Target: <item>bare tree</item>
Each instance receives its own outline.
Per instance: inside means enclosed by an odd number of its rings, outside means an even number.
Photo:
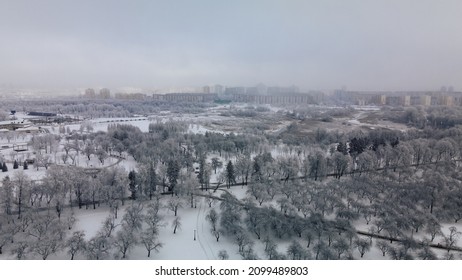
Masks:
[[[307,253],[304,249],[297,241],[293,240],[289,246],[287,250],[287,253],[289,257],[293,260],[299,260],[306,259],[307,255]]]
[[[22,241],[17,241],[19,242],[15,242],[11,251],[12,254],[16,256],[14,257],[18,260],[21,260],[26,258],[27,249],[30,247],[28,242]]]
[[[109,254],[110,249],[109,245],[109,241],[107,237],[101,235],[97,235],[89,240],[86,247],[86,252],[85,250],[88,259],[94,260],[98,260],[105,259]]]
[[[441,226],[438,221],[437,221],[434,219],[430,219],[430,220],[427,224],[425,232],[429,234],[431,239],[430,240],[432,243],[435,238],[435,237],[439,235],[443,235],[443,234],[441,230]]]
[[[144,221],[148,226],[150,231],[154,234],[158,233],[159,227],[159,226],[163,226],[162,221],[162,217],[159,213],[159,211],[162,206],[161,201],[159,200],[154,200],[154,202],[147,205],[147,210],[145,215],[144,216]]]
[[[4,232],[2,231],[4,230],[0,231],[0,254],[3,254],[3,249],[6,244],[11,243],[12,239],[12,237],[9,232]]]
[[[363,258],[364,254],[368,251],[370,250],[370,244],[369,240],[365,239],[362,239],[360,238],[355,241],[355,245],[358,250],[360,254],[360,257]]]
[[[68,249],[67,253],[71,256],[71,260],[73,260],[75,256],[78,252],[84,252],[86,247],[86,243],[84,238],[86,234],[82,231],[74,231],[72,237],[67,240],[66,245]]]
[[[343,254],[349,250],[349,245],[344,238],[340,238],[336,240],[335,240],[332,246],[332,247],[337,253],[337,258],[340,259],[341,259],[342,255]]]
[[[100,233],[106,237],[108,238],[111,237],[112,234],[116,227],[120,225],[121,224],[116,223],[116,219],[114,215],[110,214],[103,222],[102,225],[103,225],[101,230]]]
[[[122,220],[126,225],[126,228],[131,231],[137,231],[141,230],[144,217],[142,213],[143,209],[143,205],[140,203],[133,203],[132,205],[127,208]]]
[[[183,208],[183,202],[178,196],[174,196],[169,199],[166,206],[168,210],[174,212],[174,215],[177,216],[177,213],[180,208]]]
[[[55,253],[61,248],[62,244],[59,239],[58,239],[54,236],[45,236],[45,237],[38,240],[33,244],[32,249],[33,251],[41,256],[43,260],[47,260],[48,256]]]
[[[459,231],[458,231],[456,227],[452,226],[448,228],[450,231],[448,236],[444,236],[444,241],[445,245],[448,249],[448,253],[450,251],[453,246],[455,246],[455,245],[459,239],[459,238],[462,233]]]
[[[10,215],[12,214],[14,199],[14,188],[13,183],[7,175],[2,181],[2,188],[0,188],[1,198],[1,203],[3,207],[4,211],[5,214]]]
[[[104,149],[99,149],[97,150],[96,150],[95,154],[102,165],[104,165],[104,161],[108,158],[108,155]]]
[[[129,228],[126,228],[126,227],[125,223],[119,231],[118,231],[114,240],[114,247],[118,250],[117,254],[118,253],[122,254],[121,258],[125,260],[127,252],[137,243],[137,239],[135,235],[133,230]]]
[[[206,220],[208,220],[210,222],[212,229],[211,228],[212,232],[218,231],[217,230],[218,216],[217,212],[213,209],[211,209],[208,214],[207,213]]]
[[[214,170],[215,175],[216,174],[217,169],[222,167],[223,166],[223,162],[222,162],[218,159],[220,158],[214,157],[210,160],[212,160],[212,167]]]
[[[376,247],[381,251],[383,256],[385,256],[388,251],[389,253],[390,247],[390,246],[388,242],[384,240],[378,240],[376,243]]]
[[[177,216],[177,218],[176,216],[172,223],[173,233],[175,234],[177,230],[181,229],[182,224],[181,223],[181,218]]]
[[[144,231],[141,235],[140,241],[145,247],[148,252],[147,258],[148,257],[149,258],[151,254],[151,251],[154,250],[158,253],[159,249],[163,247],[163,244],[158,241],[158,235],[150,230],[146,230],[148,231]]]
[[[22,217],[21,216],[25,201],[25,194],[30,186],[30,180],[28,176],[23,172],[25,171],[20,170],[14,174],[12,181],[14,186],[16,199],[15,203],[17,206],[18,214],[18,218]]]

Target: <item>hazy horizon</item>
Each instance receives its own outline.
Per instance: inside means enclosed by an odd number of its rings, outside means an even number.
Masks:
[[[12,1],[0,0],[0,34],[3,42],[0,46],[0,85],[35,88],[135,87],[140,88],[195,87],[216,84],[231,86],[251,86],[261,83],[271,86],[285,86],[296,85],[304,89],[331,89],[343,87],[354,90],[435,90],[443,86],[453,86],[456,91],[462,89],[462,57],[458,54],[462,48],[461,18],[462,2],[450,0],[442,2],[425,0],[417,1],[299,1],[241,0],[225,2],[209,0],[187,1],[79,1],[57,0],[31,1],[20,0]]]

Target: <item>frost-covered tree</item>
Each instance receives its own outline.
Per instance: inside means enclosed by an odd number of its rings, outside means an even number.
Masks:
[[[370,250],[370,244],[369,240],[365,239],[362,239],[360,238],[355,241],[355,246],[358,250],[360,254],[360,257],[363,258],[364,254],[368,251]]]
[[[252,168],[252,162],[250,158],[250,155],[246,155],[242,156],[239,156],[236,161],[235,167],[236,171],[236,174],[241,178],[241,182],[243,185],[247,185],[248,179],[250,175]]]
[[[116,228],[120,224],[116,223],[116,219],[114,215],[112,214],[110,214],[102,223],[102,227],[100,231],[100,234],[108,238],[111,237],[112,234]]]
[[[180,229],[181,229],[182,224],[181,222],[181,218],[178,216],[176,216],[174,220],[172,222],[173,234],[176,234],[176,231]]]
[[[315,181],[321,178],[327,174],[327,161],[324,155],[321,151],[318,151],[313,154],[308,156],[309,166],[310,166],[310,170],[309,174]]]
[[[99,260],[104,259],[108,257],[110,252],[110,244],[109,239],[105,236],[99,235],[98,233],[98,235],[90,239],[87,243],[85,253],[88,259],[93,260]]]
[[[100,148],[96,150],[95,154],[102,165],[104,165],[104,161],[109,157],[106,151],[105,150]]]
[[[158,241],[158,234],[150,230],[143,231],[140,237],[140,241],[145,247],[148,253],[147,255],[148,259],[151,255],[151,250],[155,250],[157,253],[161,247],[162,249],[163,244],[162,243]]]
[[[11,250],[11,254],[15,256],[15,259],[20,260],[25,259],[29,249],[30,245],[28,242],[24,241],[19,241],[14,243]]]
[[[127,254],[132,247],[137,243],[137,239],[135,234],[132,228],[127,228],[128,226],[127,224],[123,224],[121,229],[117,232],[116,236],[115,236],[113,244],[117,251],[115,256],[119,256],[123,259],[125,259]]]
[[[3,254],[3,250],[4,246],[12,242],[12,238],[11,234],[7,231],[4,231],[4,229],[0,229],[0,255]]]
[[[247,212],[247,214],[244,220],[245,223],[249,231],[253,233],[257,236],[259,240],[264,232],[265,233],[268,229],[267,224],[268,226],[268,215],[258,208],[250,208]]]
[[[67,253],[71,256],[71,260],[73,260],[76,254],[80,252],[84,252],[86,247],[85,234],[83,231],[75,231],[70,238],[66,241],[65,246],[67,249],[68,247]]]
[[[456,245],[462,233],[459,231],[458,231],[456,227],[452,226],[448,228],[450,229],[449,235],[445,236],[444,237],[444,243],[447,248],[448,252]]]
[[[307,258],[307,253],[304,249],[297,241],[293,240],[287,249],[287,254],[290,259],[295,260],[302,260]]]
[[[217,171],[217,169],[218,169],[222,167],[223,166],[223,162],[222,162],[218,159],[220,158],[214,157],[211,159],[212,163],[212,167],[214,171],[215,175]]]
[[[130,171],[128,175],[129,185],[129,191],[131,192],[131,196],[129,197],[133,200],[136,200],[139,194],[139,185],[140,181],[138,177],[138,173],[136,171],[132,170],[133,171]]]
[[[148,196],[150,201],[153,197],[154,196],[157,189],[158,178],[157,177],[156,170],[155,166],[152,161],[147,165],[145,165],[140,168],[140,174],[142,182],[144,195]]]
[[[241,215],[239,207],[235,204],[237,200],[235,197],[228,193],[224,193],[220,196],[223,200],[220,204],[221,213],[220,218],[220,226],[224,234],[230,235],[234,235],[241,230]]]
[[[235,174],[234,167],[231,161],[229,161],[226,166],[226,174],[227,184],[227,188],[230,188],[230,185],[235,183]]]
[[[183,208],[183,201],[178,196],[174,196],[170,198],[169,199],[166,206],[168,210],[172,211],[173,212],[175,216],[177,216],[178,210],[181,208]]]
[[[89,142],[87,142],[83,150],[84,154],[87,156],[87,160],[90,161],[91,159],[91,155],[95,154],[95,147],[93,143]]]
[[[13,184],[15,192],[15,203],[17,207],[18,217],[19,218],[21,217],[24,206],[26,202],[26,194],[29,190],[31,182],[29,176],[28,176],[23,172],[25,171],[20,170],[14,174],[11,181]]]
[[[156,199],[151,203],[148,204],[146,208],[146,212],[144,216],[144,221],[148,226],[148,230],[150,231],[154,234],[158,233],[160,225],[161,226],[163,226],[162,221],[163,217],[159,214],[159,212],[162,207],[161,201]]]
[[[432,243],[436,236],[441,235],[443,234],[441,230],[441,226],[437,220],[435,219],[430,219],[427,224],[425,231],[427,233],[430,235],[430,243],[431,241]]]
[[[229,256],[226,250],[220,250],[218,254],[218,258],[221,260],[228,260],[229,258]]]
[[[10,215],[12,214],[14,199],[15,201],[14,194],[14,188],[13,183],[10,179],[9,176],[7,176],[3,178],[2,183],[2,188],[0,188],[1,198],[1,203],[5,214]]]
[[[332,247],[337,254],[337,258],[340,259],[341,259],[342,255],[346,253],[350,248],[349,244],[347,242],[344,238],[341,238],[337,239],[333,242]]]
[[[206,220],[210,222],[212,232],[213,232],[217,231],[217,225],[219,217],[217,213],[214,209],[211,209],[207,215],[206,216]]]
[[[125,230],[136,232],[140,231],[142,228],[144,218],[143,211],[144,206],[140,203],[135,203],[127,207],[127,208],[124,215],[122,219],[122,222],[125,227]]]
[[[376,247],[382,252],[382,256],[385,256],[389,251],[390,247],[389,242],[388,242],[384,240],[378,240],[376,243]]]
[[[174,160],[170,160],[169,162],[168,160],[166,174],[170,185],[169,187],[169,191],[171,191],[175,188],[179,174],[180,168],[178,161]]]

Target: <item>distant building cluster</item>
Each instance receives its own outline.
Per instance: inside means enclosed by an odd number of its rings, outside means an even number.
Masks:
[[[240,102],[262,104],[318,104],[322,102],[324,98],[323,93],[317,92],[318,93],[302,94],[285,94],[275,95],[277,94],[269,95],[245,94],[233,94],[231,99],[235,102]]]
[[[462,92],[434,91],[411,91],[393,92],[371,91],[351,91],[337,90],[334,94],[336,99],[342,101],[359,105],[391,106],[462,106]]]
[[[147,97],[147,95],[142,93],[115,93],[114,97],[115,99],[132,100],[145,100]]]
[[[212,102],[218,98],[218,95],[214,93],[170,93],[168,94],[153,94],[153,96],[152,96],[154,100],[171,101],[176,102]]]
[[[111,98],[110,90],[106,88],[104,88],[100,89],[98,95],[96,92],[93,88],[89,88],[85,90],[83,97],[89,99],[107,99]]]
[[[294,86],[286,87],[272,86],[274,87],[268,87],[262,84],[259,84],[253,87],[227,87],[220,85],[215,85],[211,86],[207,85],[200,88],[184,89],[177,92],[168,92],[152,94],[152,100],[175,102],[212,102],[218,100],[225,100],[229,101],[262,104],[318,104],[323,102],[325,95],[321,92],[317,92],[301,93],[298,87]],[[107,99],[112,97],[109,89],[104,88],[100,90],[98,95],[94,89],[88,88],[83,95],[83,98],[92,99]],[[115,93],[112,98],[124,100],[145,100],[151,97],[141,93]]]
[[[300,93],[300,92],[299,88],[295,86],[285,87],[267,87],[262,84],[260,84],[254,87],[228,87],[224,90],[224,94],[227,95],[233,95],[237,94],[244,95],[244,94],[251,95],[272,95],[291,94],[295,94]]]

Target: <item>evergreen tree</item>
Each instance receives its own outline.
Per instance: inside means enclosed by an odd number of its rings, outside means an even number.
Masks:
[[[2,166],[2,172],[7,172],[8,170],[6,163],[4,162]]]
[[[201,184],[201,188],[203,188],[205,183],[205,166],[206,168],[205,160],[205,156],[200,156],[199,163],[199,172],[197,176],[200,184]]]
[[[18,169],[19,166],[17,160],[15,160],[13,165],[13,169]]]
[[[179,174],[180,167],[179,166],[178,162],[175,160],[170,160],[167,165],[167,176],[170,184],[169,191],[172,191],[176,185]]]
[[[2,181],[2,188],[0,188],[0,203],[4,206],[2,207],[6,215],[11,215],[13,206],[14,200],[13,184],[10,179],[8,175]]]
[[[152,200],[152,197],[154,193],[156,190],[157,180],[157,176],[154,165],[151,162],[148,169],[148,171],[146,185],[146,193],[149,197],[150,200]]]
[[[23,168],[25,170],[29,169],[28,168],[28,164],[27,161],[24,161]]]
[[[259,160],[256,158],[254,161],[253,167],[254,171],[252,175],[253,181],[257,182],[261,182],[262,180],[261,166]]]
[[[129,190],[131,193],[131,199],[135,200],[137,196],[137,173],[133,170],[131,171],[130,171],[128,175],[129,183]]]
[[[226,171],[227,171],[226,175],[227,181],[227,187],[230,188],[230,185],[233,183],[235,183],[235,176],[234,167],[231,161],[229,161],[226,167]]]

